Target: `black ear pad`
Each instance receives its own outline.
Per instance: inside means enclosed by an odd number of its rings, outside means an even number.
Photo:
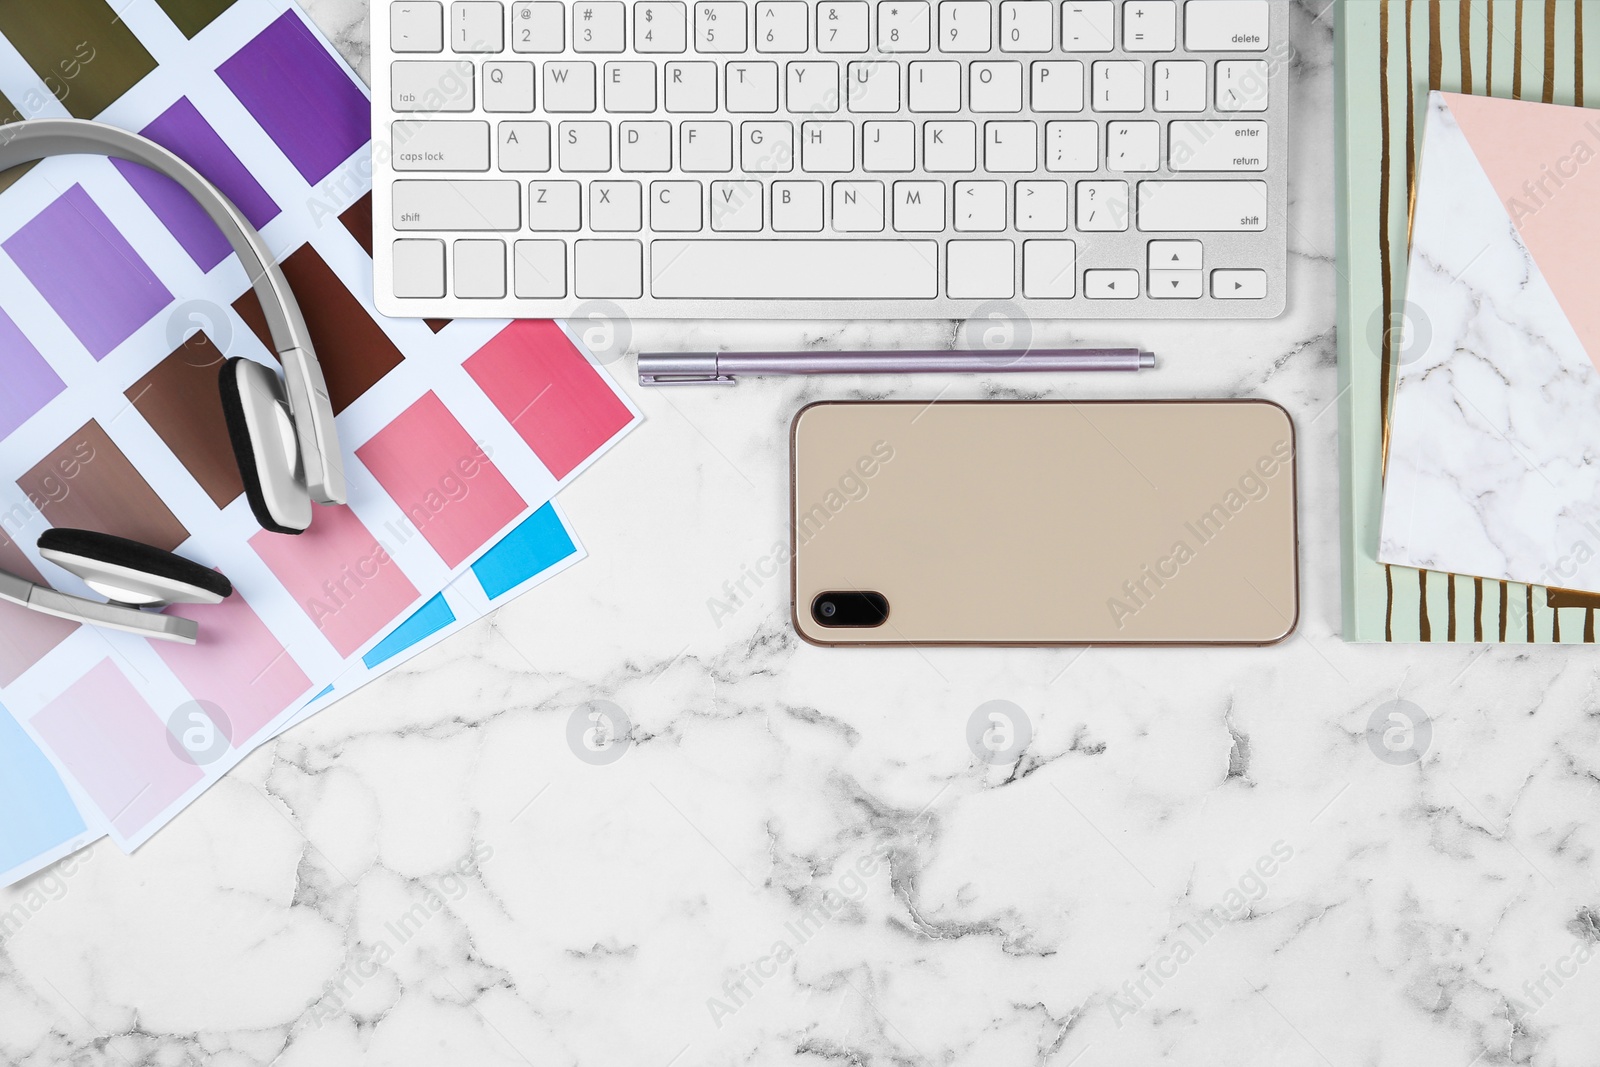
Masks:
[[[266,500],[261,483],[254,447],[248,428],[235,365],[243,362],[243,357],[233,357],[224,362],[219,375],[220,395],[231,444],[253,515],[263,529],[276,533],[295,535],[303,530],[281,524],[275,518]]]
[[[229,580],[218,572],[177,555],[128,539],[91,531],[53,527],[42,534],[37,544],[41,551],[66,553],[146,573],[156,577],[197,587],[225,599],[232,594],[233,588]]]

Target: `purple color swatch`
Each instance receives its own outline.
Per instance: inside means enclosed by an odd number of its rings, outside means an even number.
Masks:
[[[97,361],[103,358],[169,304],[173,297],[81,185],[74,185],[0,245]]]
[[[258,230],[279,214],[281,210],[212,127],[187,98],[181,98],[142,130],[143,134],[185,160],[222,191]],[[203,271],[210,271],[231,253],[230,245],[207,215],[176,182],[141,165],[117,159],[113,163]]]
[[[365,95],[291,9],[216,69],[218,74],[310,185],[318,184],[369,140],[370,106]]]
[[[0,390],[0,439],[7,437],[64,389],[64,384],[36,349],[9,317],[0,310],[0,376],[5,382],[5,388]]]

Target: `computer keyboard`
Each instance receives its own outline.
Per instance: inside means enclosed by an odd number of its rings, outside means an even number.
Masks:
[[[594,306],[637,317],[810,318],[965,318],[1007,303],[1033,318],[1266,318],[1285,308],[1288,138],[1288,5],[1282,0],[840,0],[376,0],[372,6],[375,269],[377,307],[392,316],[564,317]]]

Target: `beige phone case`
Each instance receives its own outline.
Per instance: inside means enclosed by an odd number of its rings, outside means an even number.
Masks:
[[[1291,635],[1299,615],[1294,427],[1282,406],[1261,400],[1129,401],[821,402],[800,410],[791,426],[793,623],[804,640],[825,645],[1269,644]],[[881,593],[889,612],[881,625],[860,627],[824,626],[825,593]]]

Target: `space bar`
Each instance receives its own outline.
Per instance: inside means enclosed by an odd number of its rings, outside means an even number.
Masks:
[[[652,295],[658,298],[775,299],[928,299],[938,295],[938,243],[930,241],[814,240],[710,240],[658,240],[651,242]]]

